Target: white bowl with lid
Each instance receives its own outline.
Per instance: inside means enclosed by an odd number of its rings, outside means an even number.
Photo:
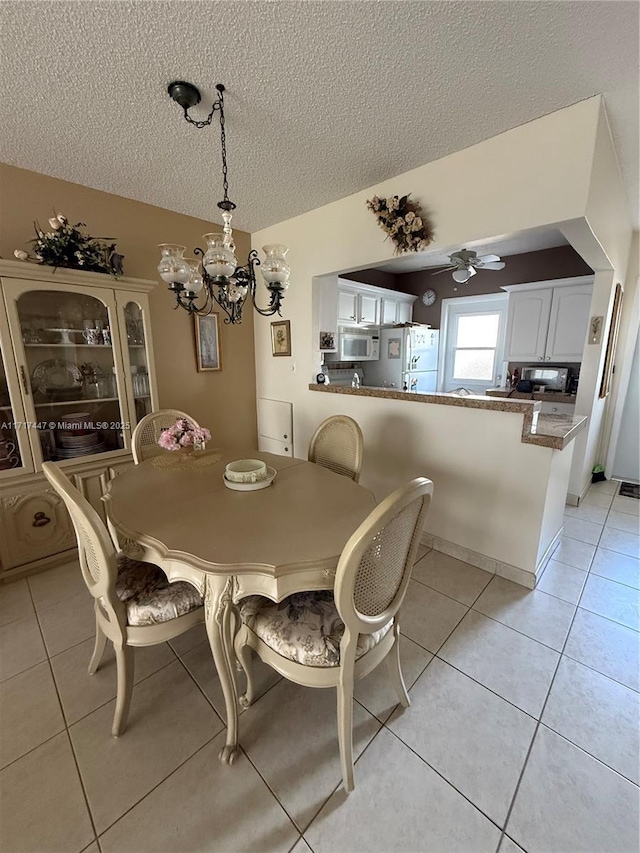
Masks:
[[[226,465],[225,472],[226,479],[231,482],[245,484],[258,482],[267,479],[267,468],[266,463],[256,459],[244,459],[232,462]]]

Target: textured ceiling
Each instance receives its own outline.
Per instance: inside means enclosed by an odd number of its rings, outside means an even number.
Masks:
[[[0,89],[4,109],[0,126],[0,161],[195,216],[220,221],[216,203],[222,196],[218,129],[189,127],[165,91],[171,79],[192,80],[210,104],[217,81],[226,84],[230,197],[239,205],[233,224],[250,232],[325,204],[598,93],[604,94],[623,174],[636,217],[638,190],[638,4],[634,2],[537,2],[428,2],[346,2],[221,2],[181,0],[150,2],[66,2],[0,2]]]

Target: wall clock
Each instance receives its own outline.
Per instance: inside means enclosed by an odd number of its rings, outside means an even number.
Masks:
[[[422,301],[425,306],[429,306],[433,305],[436,301],[437,295],[435,291],[431,289],[424,291],[422,297]]]

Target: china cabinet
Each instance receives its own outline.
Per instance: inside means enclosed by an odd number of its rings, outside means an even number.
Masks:
[[[70,558],[75,548],[75,536],[63,504],[40,472],[43,460],[58,462],[92,504],[103,515],[101,496],[108,480],[131,461],[131,433],[138,420],[158,407],[147,294],[156,282],[8,261],[0,261],[0,581]]]
[[[577,278],[508,286],[502,288],[509,292],[509,312],[506,337],[506,360],[512,362],[582,362],[590,311],[593,277]]]

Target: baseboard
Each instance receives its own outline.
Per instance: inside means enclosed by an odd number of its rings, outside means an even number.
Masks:
[[[535,578],[535,584],[537,585],[548,563],[559,544],[562,537],[564,528],[562,526],[549,545],[536,567]]]
[[[589,479],[579,495],[568,493],[566,497],[566,504],[573,506],[580,506],[586,495],[591,485],[591,479]]]
[[[57,554],[45,557],[22,566],[8,569],[0,572],[0,585],[7,583],[11,583],[16,580],[45,571],[63,564],[71,562],[78,559],[78,552],[76,547]]]
[[[504,563],[436,536],[430,534],[422,533],[421,543],[430,548],[453,557],[490,573],[499,575],[529,589],[534,589],[536,581],[536,575],[521,568]]]

